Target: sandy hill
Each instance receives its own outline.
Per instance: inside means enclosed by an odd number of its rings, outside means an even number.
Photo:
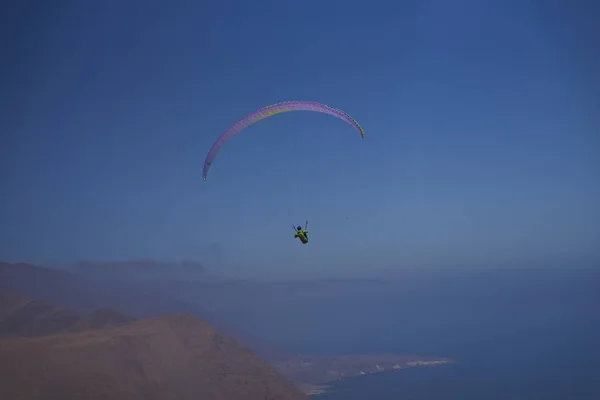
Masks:
[[[205,310],[169,295],[158,288],[152,288],[147,286],[122,282],[87,279],[63,270],[45,268],[23,263],[8,263],[0,262],[0,290],[4,289],[24,294],[32,298],[45,300],[56,306],[66,307],[82,314],[88,314],[102,307],[111,307],[138,318],[175,313],[193,314],[214,326],[221,332],[243,343],[267,361],[280,362],[292,357],[283,350],[237,327],[225,322],[218,317]]]
[[[4,400],[51,399],[134,399],[271,400],[309,400],[304,394],[246,347],[222,335],[211,326],[194,316],[187,314],[174,314],[137,320],[112,309],[101,309],[84,318],[79,316],[59,333],[39,337],[42,331],[55,332],[61,324],[51,323],[52,329],[37,330],[40,321],[46,321],[46,316],[70,310],[54,308],[46,303],[30,300],[23,296],[5,292],[0,295],[0,311],[1,321],[12,336],[0,339],[0,398]],[[22,332],[34,332],[28,337],[14,337]],[[23,310],[38,309],[44,311],[27,313]],[[5,324],[18,319],[22,324]],[[15,315],[24,316],[15,320]]]

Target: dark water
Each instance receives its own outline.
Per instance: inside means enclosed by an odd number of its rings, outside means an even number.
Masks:
[[[490,400],[538,400],[567,400],[571,399],[592,400],[600,399],[600,382],[596,379],[592,379],[586,374],[578,376],[569,371],[569,365],[564,365],[562,370],[546,371],[539,373],[534,370],[524,373],[518,369],[514,370],[507,365],[501,368],[483,364],[464,364],[432,367],[421,367],[354,378],[343,381],[333,386],[333,391],[313,398],[320,400],[469,400],[481,399]]]
[[[454,338],[455,347],[448,346],[448,350],[459,363],[454,364],[413,368],[344,380],[333,386],[333,392],[316,397],[321,400],[445,400],[495,399],[526,400],[600,400],[600,350],[598,333],[600,329],[598,322],[587,319],[565,319],[555,324],[533,324],[511,335],[488,336],[477,341],[460,342],[459,338]]]

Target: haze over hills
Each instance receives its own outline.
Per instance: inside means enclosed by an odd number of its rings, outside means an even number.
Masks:
[[[21,336],[41,336],[56,333],[79,322],[81,318],[79,314],[69,309],[55,307],[43,301],[37,300],[31,300],[25,296],[0,289],[0,336],[12,335]]]
[[[64,329],[64,332],[80,332],[97,329],[102,329],[126,325],[137,321],[138,319],[132,316],[124,314],[112,308],[107,307],[103,307],[84,317],[79,319],[76,323]]]
[[[247,345],[264,359],[275,362],[284,360],[290,357],[284,350],[270,344],[228,323],[199,307],[173,297],[158,288],[132,282],[114,281],[106,282],[102,280],[86,279],[62,270],[50,269],[23,263],[14,264],[0,262],[0,288],[21,293],[35,299],[42,299],[61,307],[66,307],[80,313],[89,313],[102,307],[112,307],[137,317],[152,316],[169,313],[189,313],[197,316],[215,326],[218,330]]]
[[[152,260],[133,260],[122,262],[101,262],[81,261],[68,268],[68,271],[81,275],[88,278],[109,280],[134,281],[132,282],[158,279],[180,280],[193,281],[206,281],[216,278],[209,274],[201,263],[192,261],[170,262],[163,262]]]
[[[25,326],[34,327],[41,316],[27,304],[37,303],[17,294],[3,292],[2,296],[0,326],[6,337],[0,339],[0,398],[9,400],[26,399],[107,399],[164,399],[168,398],[220,400],[239,399],[273,400],[280,399],[301,400],[307,397],[251,351],[237,342],[222,335],[211,326],[194,316],[187,314],[172,314],[138,320],[111,309],[105,309],[74,319],[69,325],[46,303],[45,320],[55,320],[56,331],[46,336],[47,328],[37,331],[33,328],[26,332],[30,337],[21,337],[22,326],[9,323],[16,314]]]
[[[35,337],[51,335],[59,333],[80,332],[96,329],[103,329],[121,326],[136,322],[137,318],[122,313],[112,308],[103,307],[87,315],[81,314],[67,308],[54,306],[42,300],[33,300],[23,295],[18,293],[0,289],[0,336],[7,337]]]

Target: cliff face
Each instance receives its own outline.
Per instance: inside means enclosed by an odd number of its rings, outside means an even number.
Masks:
[[[285,351],[237,327],[225,322],[212,313],[166,293],[160,288],[153,288],[148,285],[141,285],[119,281],[90,280],[78,275],[62,270],[55,270],[22,263],[16,264],[0,262],[0,291],[7,290],[20,293],[35,299],[44,299],[54,306],[65,307],[81,314],[88,314],[96,310],[109,307],[137,318],[176,313],[183,313],[196,315],[222,332],[249,347],[266,361],[279,362],[290,357]],[[99,274],[102,268],[94,268]]]
[[[136,321],[113,310],[104,309],[87,317],[80,317],[56,334],[42,335],[43,331],[29,330],[30,337],[18,337],[22,331],[19,326],[4,324],[6,336],[0,340],[0,398],[4,400],[51,399],[143,399],[268,400],[308,400],[305,395],[246,347],[222,335],[211,326],[194,316],[187,314],[171,314]],[[37,313],[27,314],[22,311],[31,302],[22,297],[11,296],[12,300],[0,305],[0,324],[16,313],[22,316],[22,322],[29,326],[27,315],[35,320]],[[19,328],[10,332],[10,326]]]

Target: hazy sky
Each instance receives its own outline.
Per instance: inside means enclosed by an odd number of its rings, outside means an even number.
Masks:
[[[554,260],[588,261],[600,260],[600,95],[597,7],[593,1],[353,1],[320,1],[270,2],[233,0],[181,1],[60,1],[18,3],[2,13],[3,53],[0,131],[0,256],[1,260],[60,263],[81,259],[154,258],[168,260],[190,259],[223,265],[270,266],[290,271],[303,266],[333,270],[349,264],[362,266],[455,265]],[[285,100],[313,100],[339,107],[357,119],[367,131],[363,141],[349,125],[330,116],[304,112],[281,114],[256,124],[229,142],[214,162],[206,183],[201,180],[202,164],[211,144],[231,123],[262,106]],[[292,225],[309,220],[310,244],[304,247],[293,236]]]

